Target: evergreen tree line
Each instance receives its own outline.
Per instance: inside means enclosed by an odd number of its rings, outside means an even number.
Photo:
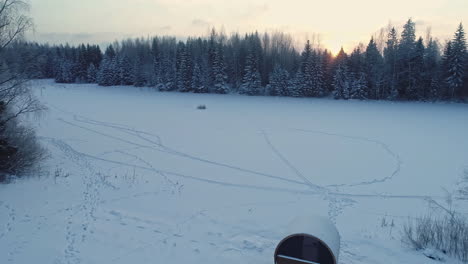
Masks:
[[[249,95],[261,95],[307,97],[317,97],[332,96],[337,99],[412,100],[460,100],[468,97],[468,57],[465,33],[462,24],[459,25],[452,39],[443,45],[429,35],[426,39],[416,36],[415,24],[410,18],[399,35],[394,27],[389,30],[384,44],[381,48],[373,37],[366,46],[361,44],[348,55],[343,49],[334,57],[329,51],[313,47],[308,40],[301,53],[294,46],[293,38],[284,33],[264,34],[255,33],[243,35],[235,34],[228,37],[213,30],[208,38],[189,38],[185,41],[179,41],[171,37],[156,37],[149,39],[130,39],[109,45],[103,55],[98,45],[81,45],[77,47],[40,45],[35,43],[18,43],[12,48],[24,53],[38,53],[37,65],[28,70],[37,78],[53,78],[60,83],[97,83],[103,86],[126,85],[155,87],[159,90],[201,93],[237,93]]]

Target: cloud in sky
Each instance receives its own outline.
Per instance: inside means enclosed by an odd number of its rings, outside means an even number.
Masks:
[[[196,27],[210,27],[211,25],[211,23],[205,20],[201,19],[194,19],[191,24]]]
[[[94,36],[96,41],[109,42],[127,36],[145,36],[159,34],[183,36],[206,35],[209,27],[224,28],[227,33],[234,31],[245,32],[271,30],[282,30],[302,38],[313,33],[320,33],[322,45],[336,51],[341,45],[351,47],[361,41],[366,43],[372,34],[387,25],[390,20],[398,26],[411,17],[415,19],[420,33],[424,34],[426,27],[431,26],[433,34],[443,38],[451,35],[460,21],[468,22],[468,0],[395,0],[391,1],[365,0],[344,1],[340,0],[239,0],[235,1],[227,0],[30,0],[32,7],[32,15],[36,23],[37,39],[42,41],[47,40],[44,34],[55,34],[54,41],[60,41],[60,35],[66,40],[80,41],[80,35],[83,40],[92,42]]]

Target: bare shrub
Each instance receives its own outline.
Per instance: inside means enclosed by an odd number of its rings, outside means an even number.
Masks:
[[[1,179],[6,180],[6,175],[11,175],[20,176],[30,172],[39,162],[45,158],[46,154],[45,150],[41,146],[38,141],[35,133],[33,129],[20,124],[19,119],[12,119],[7,123],[0,127],[0,173],[4,175]]]
[[[403,241],[416,250],[434,249],[450,256],[457,258],[465,263],[468,263],[468,223],[466,218],[453,212],[452,213],[448,213],[443,216],[427,216],[416,219],[410,222],[404,226],[403,235]]]
[[[13,44],[22,40],[25,32],[32,28],[32,21],[26,14],[30,5],[25,1],[19,0],[0,0],[0,182],[6,181],[7,175],[14,175],[19,176],[35,166],[44,156],[44,152],[38,142],[33,129],[21,123],[27,115],[40,112],[45,109],[34,96],[28,83],[30,77],[25,70],[36,62],[34,57],[22,61],[6,60],[6,57],[14,58],[19,57],[14,50],[8,48]]]
[[[461,186],[461,187],[458,192],[459,192],[460,197],[458,198],[463,199],[464,199],[468,200],[468,168],[464,170],[464,175],[460,184]]]

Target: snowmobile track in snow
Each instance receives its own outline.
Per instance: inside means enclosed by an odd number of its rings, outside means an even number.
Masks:
[[[341,184],[329,185],[326,187],[351,187],[369,185],[386,182],[392,179],[400,173],[402,163],[403,163],[398,154],[397,154],[391,149],[389,145],[381,141],[364,137],[353,136],[345,135],[323,131],[314,130],[298,129],[293,129],[294,131],[298,131],[300,132],[317,134],[337,137],[354,140],[367,142],[375,144],[383,149],[395,160],[396,164],[394,171],[389,175],[380,179],[376,179],[369,181],[363,181],[358,183],[350,184]]]
[[[209,160],[195,156],[175,150],[163,145],[159,145],[159,147],[149,146],[144,145],[114,136],[89,128],[61,119],[58,120],[69,125],[103,136],[109,138],[122,142],[139,147],[173,155],[205,163],[221,167],[223,167],[255,175],[265,177],[290,183],[298,184],[303,185],[304,183],[302,182],[264,173],[243,168],[236,166]]]
[[[240,188],[256,190],[291,193],[298,194],[317,195],[317,193],[309,190],[303,190],[283,188],[268,187],[253,185],[229,183],[225,182],[201,178],[197,177],[174,172],[145,167],[114,160],[97,157],[89,154],[79,152],[63,141],[58,139],[46,137],[40,137],[40,139],[47,141],[55,145],[59,145],[61,150],[63,148],[85,158],[106,163],[129,167],[143,170],[153,172],[161,176],[161,173],[173,176],[197,181],[222,186]],[[327,194],[345,198],[368,198],[391,199],[416,199],[420,200],[437,199],[442,199],[445,197],[439,196],[407,195],[396,195],[374,194],[357,194],[336,192],[330,191]],[[301,181],[300,185],[305,185]]]
[[[270,148],[278,158],[280,158],[286,166],[290,168],[294,173],[296,175],[303,180],[304,184],[308,185],[311,188],[317,191],[324,191],[324,188],[315,184],[312,183],[308,178],[303,175],[301,171],[296,168],[275,146],[271,141],[267,133],[263,130],[261,132],[266,142]]]

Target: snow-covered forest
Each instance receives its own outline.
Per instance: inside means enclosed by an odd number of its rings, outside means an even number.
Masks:
[[[143,39],[129,39],[109,45],[103,54],[99,45],[80,45],[75,47],[67,45],[53,46],[34,43],[18,43],[12,46],[12,54],[21,53],[23,59],[38,58],[37,63],[24,70],[36,78],[53,78],[60,83],[97,83],[103,86],[127,85],[155,87],[159,90],[202,93],[236,93],[240,94],[303,97],[319,97],[332,96],[337,99],[410,100],[432,101],[439,100],[462,100],[468,95],[468,67],[466,39],[462,23],[457,29],[452,39],[446,42],[435,39],[429,34],[424,38],[416,36],[416,24],[410,18],[402,29],[389,28],[383,38],[377,39],[372,37],[367,45],[360,44],[348,55],[343,49],[335,56],[329,51],[308,41],[302,51],[297,49],[291,36],[280,32],[269,34],[254,33],[245,35],[235,34],[228,36],[213,29],[209,37],[189,38],[182,42],[173,37],[158,37]],[[15,62],[18,58],[12,57],[6,61]]]

